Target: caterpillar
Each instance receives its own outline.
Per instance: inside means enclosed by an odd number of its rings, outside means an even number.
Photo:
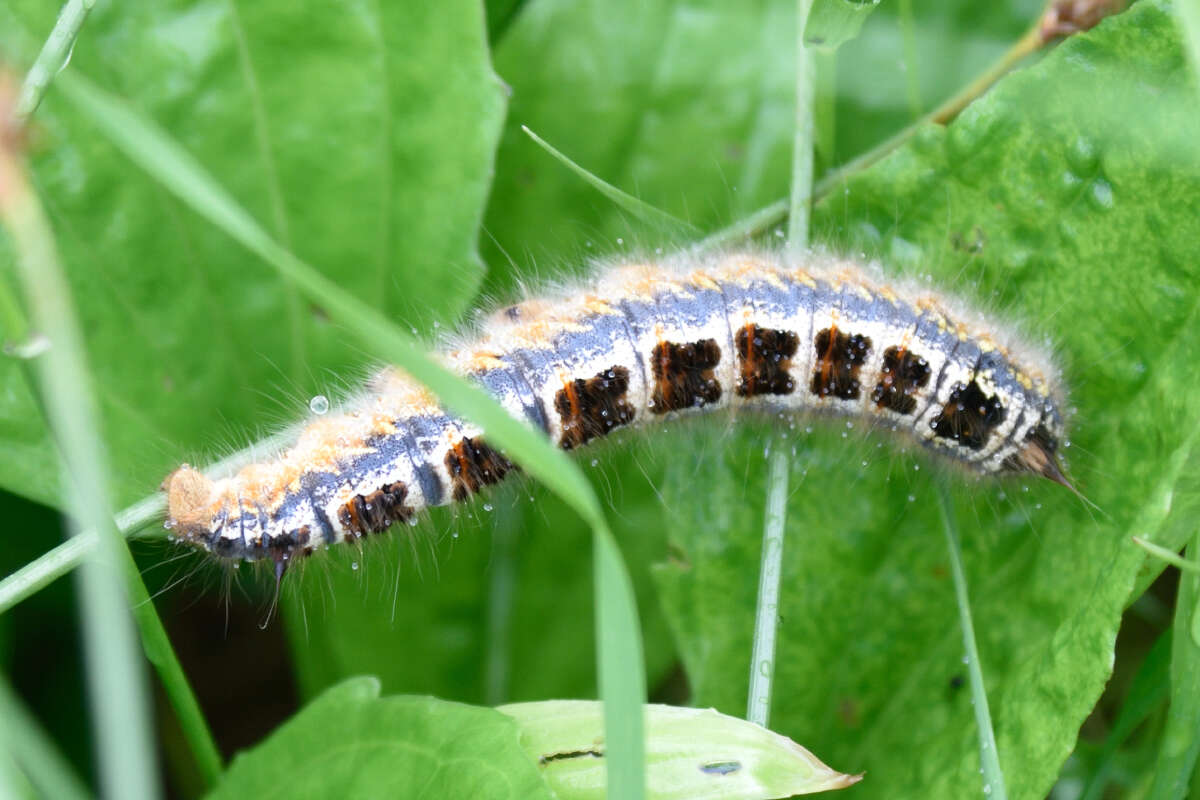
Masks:
[[[487,319],[477,334],[443,354],[448,367],[483,386],[509,413],[544,433],[563,450],[574,450],[616,430],[670,417],[739,408],[856,417],[914,438],[935,454],[978,475],[1035,474],[1070,487],[1057,458],[1064,433],[1063,388],[1045,353],[1012,343],[976,314],[953,310],[938,295],[915,286],[887,286],[853,261],[813,254],[795,262],[771,252],[737,252],[703,258],[686,253],[660,261],[616,264],[582,288],[501,308]],[[465,500],[519,468],[488,443],[478,426],[444,411],[428,391],[395,368],[385,368],[337,412],[315,418],[276,457],[217,479],[185,463],[166,478],[167,526],[174,538],[229,560],[273,560],[278,576],[297,557],[413,521],[423,509]]]

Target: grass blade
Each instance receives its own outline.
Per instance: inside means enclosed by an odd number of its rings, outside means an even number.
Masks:
[[[95,740],[103,792],[109,797],[150,798],[158,796],[156,757],[150,732],[149,700],[119,565],[129,555],[124,541],[113,525],[106,479],[106,457],[98,437],[93,394],[79,327],[60,266],[53,235],[39,201],[25,177],[18,150],[0,138],[0,217],[11,234],[20,281],[25,293],[31,326],[49,341],[49,347],[33,361],[47,420],[61,453],[65,487],[70,487],[63,504],[71,513],[68,523],[73,535],[86,526],[98,530],[100,547],[85,561],[80,576],[80,603]],[[0,118],[7,115],[4,102],[0,102]]]
[[[610,785],[618,797],[641,798],[643,791],[642,770],[641,751],[641,712],[645,684],[640,635],[630,581],[595,494],[575,463],[533,430],[512,417],[480,388],[438,365],[413,338],[278,244],[202,167],[173,140],[118,99],[75,76],[62,75],[57,85],[70,102],[90,119],[122,152],[200,215],[260,257],[345,328],[353,332],[380,357],[403,368],[411,376],[434,392],[449,409],[479,424],[492,442],[575,509],[589,524],[595,537],[599,675],[610,742],[620,744],[609,757]]]
[[[606,182],[569,158],[525,126],[521,129],[538,145],[610,200],[636,218],[669,231],[685,234],[691,237],[698,235],[699,231],[694,226],[631,195]]]
[[[769,720],[774,669],[776,636],[779,614],[778,608],[780,588],[789,478],[789,457],[783,446],[777,446],[770,452],[767,481],[768,491],[759,579],[747,709],[747,719],[767,728]]]
[[[0,615],[79,565],[96,546],[99,540],[97,532],[89,528],[82,531],[28,564],[0,580]],[[161,520],[165,510],[165,498],[161,495],[155,495],[142,500],[119,513],[115,520],[118,531],[126,537],[156,520]]]
[[[0,753],[7,753],[42,796],[64,800],[84,800],[90,796],[88,790],[70,765],[17,697],[4,677],[0,675],[0,719],[4,719],[4,725],[0,727]]]
[[[1000,767],[998,754],[974,631],[969,602],[966,578],[963,568],[957,527],[953,517],[948,488],[939,481],[938,486],[939,503],[955,587],[956,600],[959,610],[973,706],[977,723],[980,746],[981,770],[983,777],[982,793],[995,800],[1006,800],[1007,796],[1003,773]]]
[[[769,454],[767,508],[765,516],[747,706],[747,719],[765,727],[769,721],[772,684],[775,666],[775,645],[779,616],[778,611],[789,478],[789,457],[783,447],[777,447]],[[812,199],[815,63],[804,36],[812,0],[798,0],[796,10],[796,101],[793,143],[793,164],[787,249],[792,258],[799,258],[807,248],[809,220]]]

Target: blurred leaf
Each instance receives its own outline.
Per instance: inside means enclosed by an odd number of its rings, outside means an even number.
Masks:
[[[879,4],[880,0],[815,0],[805,25],[804,36],[806,44],[830,50],[834,50],[847,41],[856,37],[866,19]]]
[[[324,692],[258,746],[237,756],[212,798],[285,797],[304,798],[355,797],[443,798],[447,797],[508,798],[553,798],[519,743],[519,730],[513,719],[493,710],[420,697],[380,697],[378,681],[356,677]]]
[[[957,502],[976,626],[1004,771],[1013,797],[1044,797],[1110,674],[1117,627],[1145,558],[1126,538],[1152,517],[1156,542],[1176,549],[1196,517],[1200,465],[1178,423],[1200,416],[1194,364],[1200,356],[1196,253],[1200,243],[1200,166],[1189,152],[1200,127],[1178,41],[1162,5],[1145,1],[1086,35],[1072,38],[1038,65],[1011,75],[946,129],[930,127],[899,152],[856,178],[816,211],[814,229],[914,275],[933,275],[940,285],[1022,313],[1037,331],[1052,332],[1077,409],[1068,459],[1078,485],[1108,513],[1095,516],[1060,488],[1021,480],[973,485]],[[783,439],[796,448],[773,724],[841,766],[868,772],[860,796],[966,797],[979,791],[978,756],[967,693],[958,689],[963,671],[955,608],[925,458],[892,460],[874,448],[883,442],[796,431]],[[696,702],[734,713],[744,708],[762,500],[761,429],[706,443],[696,466],[683,457],[665,492],[680,559],[660,571],[665,605],[676,627]]]
[[[763,800],[849,787],[860,778],[833,771],[802,746],[746,720],[720,714],[710,709],[695,709],[652,704],[646,706],[648,799],[653,800],[736,800]],[[559,700],[501,706],[497,710],[516,719],[521,729],[521,743],[531,758],[538,763],[549,786],[561,800],[605,799],[604,757],[606,752],[600,702]]]

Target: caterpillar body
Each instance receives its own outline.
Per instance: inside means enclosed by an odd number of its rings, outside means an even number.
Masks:
[[[621,428],[670,417],[733,408],[860,417],[915,438],[935,453],[978,474],[1033,473],[1067,485],[1055,455],[1064,434],[1063,394],[1057,374],[1036,348],[1014,345],[970,312],[954,312],[928,289],[884,285],[854,263],[826,256],[808,256],[796,262],[770,252],[742,252],[704,258],[694,256],[615,266],[581,289],[500,309],[487,320],[477,337],[444,355],[448,366],[490,391],[506,410],[569,451]],[[166,478],[167,525],[175,538],[232,561],[273,559],[278,575],[293,559],[412,520],[423,508],[464,500],[517,468],[489,444],[478,427],[443,410],[428,391],[392,367],[372,378],[364,392],[337,411],[314,419],[278,456],[217,479],[185,464]]]

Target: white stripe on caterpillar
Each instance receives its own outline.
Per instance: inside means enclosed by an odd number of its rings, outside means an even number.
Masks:
[[[1062,390],[1046,359],[1031,348],[1007,349],[980,323],[968,323],[927,292],[890,288],[870,279],[854,263],[816,256],[794,265],[768,253],[738,253],[699,260],[694,256],[614,267],[573,295],[527,301],[495,312],[476,339],[445,356],[450,367],[485,387],[513,416],[542,431],[564,450],[577,448],[616,429],[665,417],[733,407],[848,415],[909,433],[935,452],[982,475],[1029,471],[1067,485],[1055,457],[1063,433]],[[168,527],[182,540],[227,559],[273,559],[279,572],[296,556],[410,521],[422,509],[465,499],[517,468],[484,440],[478,427],[443,411],[431,394],[393,368],[378,373],[364,393],[337,413],[316,418],[278,457],[215,480],[186,464],[167,477]]]

